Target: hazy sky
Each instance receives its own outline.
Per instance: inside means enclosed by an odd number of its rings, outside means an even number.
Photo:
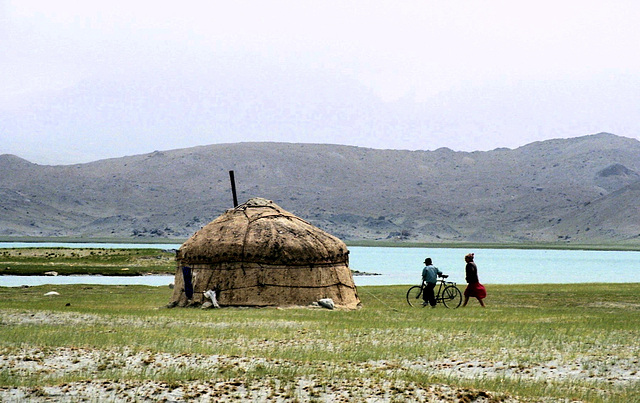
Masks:
[[[0,0],[0,154],[10,153],[41,164],[67,164],[207,144],[252,141],[277,141],[345,144],[377,148],[433,150],[442,147],[468,151],[520,146],[538,140],[606,132],[640,139],[640,3],[636,1],[454,1],[344,1],[199,1],[187,0],[168,2],[127,0]]]

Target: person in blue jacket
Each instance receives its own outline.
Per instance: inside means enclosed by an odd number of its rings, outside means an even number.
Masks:
[[[426,258],[424,262],[425,266],[422,272],[422,279],[425,284],[423,295],[423,299],[424,301],[423,306],[431,305],[432,309],[436,307],[436,301],[434,293],[434,289],[436,285],[437,279],[438,276],[442,276],[443,274],[440,270],[433,265],[431,258]]]

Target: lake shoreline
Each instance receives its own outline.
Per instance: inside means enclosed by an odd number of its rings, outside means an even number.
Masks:
[[[640,282],[640,251],[602,251],[531,249],[482,249],[394,247],[376,247],[354,246],[350,249],[349,266],[357,285],[368,285],[419,284],[425,256],[432,258],[435,265],[454,282],[461,285],[465,285],[464,256],[467,252],[475,252],[481,280],[482,284],[520,284],[543,283],[563,284],[607,282],[612,283]],[[149,274],[174,276],[176,271],[175,253],[178,244],[162,244],[155,248],[149,248],[150,244],[100,244],[100,248],[94,244],[29,244],[29,247],[0,248],[0,283],[10,283],[8,275],[34,275],[59,283],[68,275],[83,275],[110,276],[112,284],[117,284],[119,279],[143,279]],[[57,272],[58,276],[43,277]]]
[[[622,243],[608,244],[604,243],[592,244],[552,243],[490,243],[456,242],[430,243],[418,242],[408,242],[388,240],[345,240],[346,246],[367,247],[422,248],[432,249],[443,248],[468,249],[516,249],[573,250],[618,251],[640,251],[640,244],[628,243]],[[0,248],[3,248],[3,244],[15,243],[36,244],[41,243],[98,244],[124,244],[157,245],[169,244],[180,245],[188,239],[180,238],[175,239],[169,238],[94,238],[72,237],[14,237],[0,236]]]

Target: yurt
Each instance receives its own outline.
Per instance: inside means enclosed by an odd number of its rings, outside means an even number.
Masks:
[[[360,303],[349,265],[349,252],[344,242],[283,209],[271,201],[261,198],[253,198],[221,215],[198,231],[179,248],[176,255],[177,265],[174,290],[170,306],[207,306],[212,304],[222,306],[282,306],[309,305],[319,301],[330,301],[338,308],[355,309]]]

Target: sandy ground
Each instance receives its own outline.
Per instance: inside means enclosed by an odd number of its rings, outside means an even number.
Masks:
[[[436,383],[425,387],[400,379],[396,375],[407,372],[439,375],[456,379],[475,379],[479,377],[501,377],[526,381],[547,380],[585,382],[595,388],[602,388],[631,385],[640,381],[639,360],[610,357],[583,357],[573,360],[551,361],[527,365],[502,361],[480,361],[473,356],[427,362],[384,360],[341,364],[340,368],[332,368],[331,364],[303,363],[281,360],[218,355],[178,354],[143,352],[126,349],[110,350],[75,348],[58,348],[42,349],[25,347],[21,348],[0,348],[0,373],[9,378],[35,374],[41,379],[79,379],[80,381],[47,386],[0,388],[0,402],[30,402],[157,401],[234,401],[283,402],[287,401],[316,402],[385,402],[404,401],[427,402],[517,402],[519,398],[490,392],[459,388]],[[103,320],[100,316],[87,314],[4,311],[0,325],[39,323],[46,322],[69,326]],[[260,366],[293,374],[287,383],[271,376],[239,380],[234,374],[254,371]],[[171,382],[171,372],[177,367],[183,373],[192,371],[194,381]],[[334,378],[327,374],[345,372],[362,375],[347,379]],[[117,381],[122,374],[128,374],[127,379],[141,379],[138,381]],[[269,340],[263,340],[264,347],[268,347]],[[227,368],[229,375],[220,376]],[[206,374],[211,374],[211,380],[206,380]],[[298,373],[319,375],[294,375]]]

